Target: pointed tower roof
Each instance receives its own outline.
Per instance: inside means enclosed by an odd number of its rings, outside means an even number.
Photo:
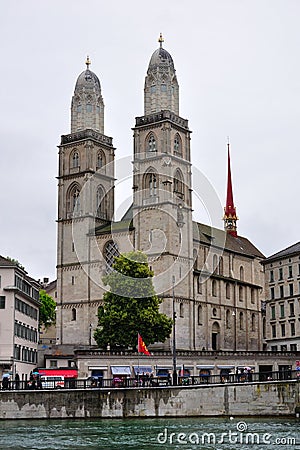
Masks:
[[[224,219],[225,230],[232,235],[236,237],[237,235],[237,222],[238,218],[236,214],[236,208],[234,204],[233,195],[232,181],[231,176],[230,151],[230,144],[229,141],[227,145],[228,147],[228,169],[227,184],[227,188],[226,205],[224,209],[224,214],[223,221]]]

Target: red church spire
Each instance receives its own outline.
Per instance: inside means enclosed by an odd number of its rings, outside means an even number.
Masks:
[[[233,236],[237,237],[237,221],[238,219],[236,213],[236,209],[234,205],[233,194],[231,175],[230,156],[230,144],[228,141],[228,169],[227,188],[227,192],[226,205],[224,209],[224,218],[223,216],[225,230]]]

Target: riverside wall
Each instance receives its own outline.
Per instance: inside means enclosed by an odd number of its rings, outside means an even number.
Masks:
[[[215,385],[211,386],[207,385],[178,387],[106,389],[66,390],[0,391],[0,419],[41,419],[82,418],[114,418],[147,417],[220,416],[293,416],[300,413],[300,382],[294,381],[287,382],[243,383]]]

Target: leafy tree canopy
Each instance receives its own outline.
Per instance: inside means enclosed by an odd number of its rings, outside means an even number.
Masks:
[[[52,298],[51,296],[47,294],[45,290],[40,290],[39,294],[40,304],[39,319],[39,323],[40,327],[43,326],[47,328],[53,324],[55,324],[56,317],[56,313],[55,311],[56,307],[56,303]]]
[[[104,277],[104,283],[110,286],[110,291],[106,292],[103,297],[103,306],[99,308],[98,315],[98,327],[94,333],[94,337],[99,347],[105,349],[109,343],[111,348],[126,348],[130,347],[135,349],[137,344],[137,334],[140,333],[147,346],[156,342],[163,342],[170,336],[172,328],[173,321],[164,314],[159,312],[159,306],[162,302],[155,293],[152,281],[153,274],[148,265],[147,256],[141,252],[137,252],[130,252],[116,257],[112,272]]]

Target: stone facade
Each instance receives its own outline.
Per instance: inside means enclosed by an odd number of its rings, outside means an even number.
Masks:
[[[187,120],[179,116],[179,86],[172,56],[163,48],[160,37],[160,46],[151,57],[145,81],[145,98],[144,116],[137,117],[134,128],[133,183],[133,203],[121,221],[113,222],[114,200],[114,149],[111,138],[106,136],[103,129],[95,124],[104,123],[104,109],[99,79],[89,68],[78,77],[72,102],[71,134],[62,136],[59,153],[57,276],[58,308],[57,315],[57,345],[94,345],[93,332],[97,325],[97,312],[105,290],[101,279],[113,262],[114,255],[134,249],[144,251],[154,272],[153,282],[157,293],[164,299],[160,310],[172,317],[174,303],[176,316],[176,347],[183,350],[261,350],[261,301],[263,297],[263,273],[259,262],[265,257],[247,239],[192,221],[192,195],[191,134]],[[83,103],[80,104],[80,121],[77,114],[78,98],[84,98],[86,111],[100,117],[82,116]],[[170,338],[164,343],[156,343],[152,349],[170,349],[172,342]],[[101,97],[101,107],[97,109]]]
[[[300,244],[299,242],[265,259],[263,263],[265,271],[265,281],[266,303],[264,322],[264,337],[268,350],[277,351],[300,351],[300,285]]]
[[[1,380],[4,373],[9,374],[13,380],[17,372],[21,381],[28,378],[31,371],[36,367],[37,361],[39,312],[40,301],[39,300],[39,292],[40,286],[38,282],[32,279],[22,267],[14,262],[0,256],[0,361],[0,376]]]

